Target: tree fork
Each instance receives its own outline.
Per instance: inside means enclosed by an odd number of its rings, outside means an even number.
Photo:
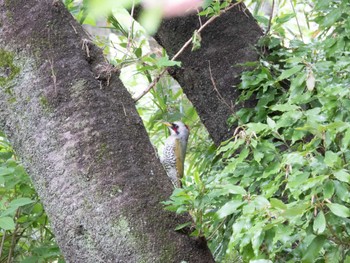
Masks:
[[[239,105],[234,108],[235,101],[240,94],[234,86],[240,83],[240,74],[246,67],[236,65],[257,60],[258,56],[254,46],[262,35],[262,31],[244,5],[241,3],[224,12],[201,32],[201,48],[193,52],[189,46],[179,55],[178,60],[182,62],[181,67],[174,67],[169,70],[170,74],[178,81],[185,93],[196,109],[203,123],[217,146],[223,141],[231,137],[235,127],[229,127],[226,120],[242,106],[254,107],[254,101],[250,101],[244,105]],[[159,29],[155,37],[158,43],[166,49],[170,57],[177,53],[185,43],[201,25],[197,14],[192,14],[187,16],[163,20]],[[202,25],[211,18],[201,17]]]
[[[172,186],[158,160],[130,95],[116,76],[109,77],[101,50],[85,40],[87,36],[68,12],[60,1],[18,0],[14,1],[0,0],[0,85],[0,126],[6,133],[29,173],[49,216],[58,242],[67,262],[214,262],[206,244],[174,231],[175,226],[191,219],[187,216],[178,216],[164,211],[160,202],[167,199],[171,192]]]

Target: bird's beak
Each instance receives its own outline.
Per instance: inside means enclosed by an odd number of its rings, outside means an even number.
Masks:
[[[162,122],[163,124],[169,127],[172,127],[172,124],[168,122]]]

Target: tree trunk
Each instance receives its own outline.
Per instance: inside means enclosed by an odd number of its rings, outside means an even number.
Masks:
[[[257,60],[258,55],[254,47],[259,37],[262,36],[262,31],[244,5],[240,4],[222,15],[204,29],[201,34],[201,49],[191,52],[191,47],[186,48],[179,58],[182,63],[181,68],[174,67],[170,70],[170,74],[177,80],[182,87],[185,93],[196,109],[203,123],[217,146],[224,140],[232,136],[234,127],[228,127],[227,120],[230,115],[238,110],[238,107],[233,107],[239,94],[234,86],[239,84],[240,80],[239,74],[245,69],[241,66],[234,66],[240,63]],[[171,57],[178,52],[186,41],[191,38],[194,31],[200,27],[199,17],[194,14],[188,16],[169,19],[163,21],[155,37],[159,44],[163,46]],[[201,17],[202,25],[209,19]],[[246,106],[253,106],[254,102],[250,101]]]
[[[170,195],[172,186],[158,160],[129,94],[116,76],[115,69],[106,64],[101,51],[90,43],[82,29],[69,14],[60,1],[20,0],[11,1],[0,0],[0,128],[5,130],[15,149],[26,167],[43,202],[52,224],[58,242],[67,262],[214,262],[205,244],[173,230],[177,224],[186,222],[190,217],[180,217],[164,211],[161,202]]]

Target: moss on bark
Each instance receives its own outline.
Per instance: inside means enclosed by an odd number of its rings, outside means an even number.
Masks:
[[[8,51],[4,49],[0,49],[0,87],[3,88],[8,89],[9,87],[8,85],[10,81],[14,79],[16,75],[18,75],[20,71],[19,67],[15,65],[14,58],[15,57],[13,52]]]

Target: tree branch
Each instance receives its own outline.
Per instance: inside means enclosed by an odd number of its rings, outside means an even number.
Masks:
[[[237,1],[239,2],[233,3],[227,7],[225,9],[221,10],[219,14],[213,16],[202,25],[198,28],[197,32],[199,33],[204,30],[207,26],[213,22],[224,13],[228,11],[238,5],[242,3],[242,1]],[[139,100],[144,96],[153,88],[168,69],[168,67],[166,67],[153,79],[156,81],[152,81],[146,89],[140,94],[133,98],[136,103]],[[183,52],[192,42],[192,37],[185,42],[185,43],[180,49],[171,59],[171,61],[175,61]]]

